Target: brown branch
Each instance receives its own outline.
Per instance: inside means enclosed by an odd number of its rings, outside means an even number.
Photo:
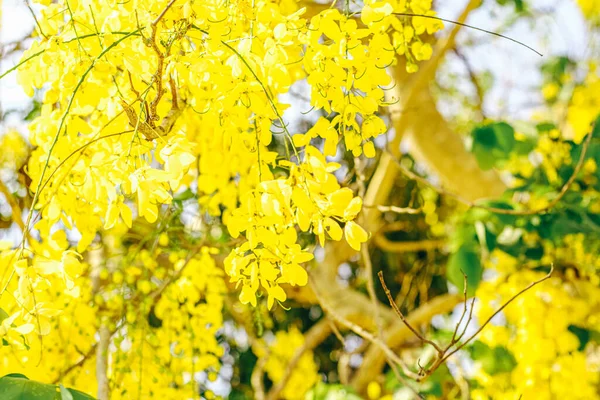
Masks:
[[[344,338],[339,330],[335,324],[329,316],[327,316],[327,321],[329,324],[333,333],[340,342],[344,347],[346,346],[346,342]]]
[[[401,241],[397,242],[387,239],[383,233],[379,233],[375,235],[374,240],[375,245],[382,250],[387,252],[400,253],[435,250],[443,247],[447,243],[443,240],[431,240],[409,241]]]
[[[330,305],[321,295],[316,289],[315,293],[323,310],[336,322],[377,346],[394,362],[401,366],[405,372],[405,373],[414,375],[406,366],[403,360],[402,360],[380,339],[360,326],[350,321],[342,316],[333,308]],[[309,274],[309,279],[312,283],[313,278]],[[314,283],[312,287],[315,287]]]
[[[375,322],[377,329],[378,335],[381,339],[383,331],[380,310],[376,295],[374,282],[373,277],[373,270],[372,263],[369,252],[368,243],[364,243],[362,246],[361,251],[362,258],[365,266],[367,277],[367,289],[373,308]]]
[[[252,372],[251,377],[251,384],[254,394],[256,400],[265,400],[265,392],[263,380],[264,372],[264,368],[268,359],[268,354],[267,356],[259,358]]]
[[[516,210],[485,206],[469,200],[456,193],[448,191],[431,183],[426,179],[416,174],[401,164],[398,160],[394,158],[394,163],[407,177],[432,188],[441,194],[452,198],[462,203],[468,207],[481,209],[498,214],[520,216],[529,216],[543,213],[548,211],[558,204],[570,189],[582,168],[595,130],[597,121],[592,124],[591,130],[586,139],[583,143],[581,153],[573,173],[567,181],[562,187],[557,197],[544,206],[536,209],[524,210]]]
[[[448,313],[458,304],[462,301],[462,296],[448,294],[444,294],[433,299],[414,310],[407,316],[407,320],[414,326],[419,326],[429,324],[433,316]],[[383,353],[377,346],[371,346],[363,357],[363,363],[352,379],[352,386],[359,391],[363,391],[368,383],[376,379],[386,361]],[[387,346],[393,349],[399,348],[406,344],[415,335],[406,326],[404,323],[396,318],[397,322],[391,325],[386,329],[385,336]]]
[[[157,25],[171,7],[177,0],[171,0],[167,5],[163,11],[161,13],[152,23],[152,27],[156,27]]]
[[[110,399],[110,384],[107,372],[108,372],[108,355],[111,335],[110,331],[106,325],[101,325],[99,328],[99,340],[96,349],[96,376],[98,387],[98,400],[106,400]]]
[[[484,91],[475,72],[472,67],[468,58],[458,49],[456,48],[452,50],[461,61],[462,61],[469,76],[469,78],[475,90],[477,98],[477,103],[476,107],[479,112],[484,119],[485,117],[485,113],[483,109],[484,95]]]
[[[160,119],[157,110],[158,106],[165,92],[163,85],[164,62],[170,51],[170,45],[167,44],[165,54],[161,51],[156,41],[157,31],[157,25],[175,2],[177,0],[171,0],[155,20],[151,23],[151,34],[149,38],[144,38],[145,44],[153,50],[157,57],[157,67],[153,77],[153,82],[156,83],[156,95],[149,105],[144,99],[142,101],[146,110],[146,120],[142,122],[133,108],[122,100],[121,103],[128,117],[130,124],[143,134],[146,139],[151,141],[170,132],[181,112],[178,105],[176,90],[173,79],[169,76],[170,84],[170,88],[173,95],[171,110],[158,127],[154,123]],[[130,74],[129,79],[134,93],[136,93]]]
[[[131,73],[128,69],[127,71],[128,77],[132,92],[137,96],[135,97],[141,99],[141,95],[140,94],[136,89],[134,84],[133,81]]]
[[[65,370],[61,371],[57,378],[52,381],[53,384],[57,384],[66,376],[73,370],[81,366],[88,360],[96,353],[97,344],[94,344],[88,351],[87,353],[83,354],[81,359],[75,363],[66,368]]]
[[[110,400],[110,382],[108,376],[108,357],[110,341],[112,334],[106,325],[101,316],[97,316],[99,323],[98,332],[99,338],[95,347],[96,363],[97,396],[98,400]],[[90,267],[91,289],[93,296],[99,293],[102,288],[102,284],[100,274],[102,267],[103,252],[101,248],[87,252]]]

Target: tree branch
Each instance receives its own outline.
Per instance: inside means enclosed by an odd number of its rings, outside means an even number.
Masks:
[[[99,336],[99,340],[96,349],[96,376],[98,387],[98,400],[110,400],[110,390],[109,381],[107,373],[108,367],[108,355],[111,333],[106,325],[101,325],[98,330]]]
[[[506,209],[481,205],[455,193],[434,185],[424,178],[416,174],[405,167],[397,159],[395,161],[396,166],[408,177],[432,188],[441,194],[452,198],[462,203],[470,208],[477,208],[489,211],[498,214],[520,216],[529,216],[544,213],[555,207],[571,188],[575,181],[584,164],[586,155],[600,119],[600,116],[592,125],[590,132],[583,143],[580,155],[577,163],[571,176],[563,186],[556,197],[546,205],[535,209],[523,210]]]
[[[458,343],[462,338],[471,320],[472,316],[474,301],[471,306],[471,311],[467,323],[461,334],[457,336],[460,324],[467,312],[467,308],[465,307],[462,315],[451,340],[448,344],[442,347],[421,335],[406,319],[396,304],[384,281],[381,273],[378,275],[380,280],[392,307],[396,312],[405,326],[422,341],[431,345],[436,349],[437,354],[435,359],[430,367],[423,367],[419,365],[418,377],[415,379],[420,382],[424,380],[434,372],[453,355],[464,347],[478,335],[490,323],[492,319],[508,306],[514,300],[535,286],[550,278],[553,272],[553,266],[547,275],[540,279],[531,283],[526,287],[518,292],[509,299],[498,309],[480,326],[478,330],[467,339],[458,345]],[[466,302],[466,286],[463,294]],[[467,276],[465,274],[465,284],[467,280]]]
[[[434,250],[442,248],[445,244],[445,240],[431,240],[409,241],[403,241],[395,242],[387,239],[383,233],[377,233],[374,238],[374,242],[377,247],[386,252],[399,253]]]
[[[387,297],[392,308],[395,312],[400,318],[407,328],[413,332],[423,343],[426,343],[434,347],[438,352],[442,350],[436,343],[426,338],[417,331],[406,319],[404,315],[397,305],[392,296],[390,291],[385,283],[383,276],[383,274],[380,270],[378,274],[379,279]]]
[[[448,313],[458,304],[462,301],[462,296],[456,295],[446,294],[437,297],[426,303],[420,306],[409,314],[406,318],[409,323],[413,326],[421,326],[430,323],[433,316]],[[377,378],[386,361],[385,355],[379,347],[375,346],[371,346],[364,355],[362,365],[355,374],[352,380],[352,385],[358,392],[363,392],[368,384]],[[384,332],[385,344],[390,348],[394,350],[411,338],[413,334],[402,321],[398,321],[389,326]]]

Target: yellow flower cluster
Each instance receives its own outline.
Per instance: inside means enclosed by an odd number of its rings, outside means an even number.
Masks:
[[[287,297],[279,284],[306,285],[306,273],[301,265],[312,257],[297,244],[297,230],[310,231],[323,244],[326,235],[337,241],[343,236],[357,251],[369,235],[354,222],[362,203],[350,190],[341,188],[333,174],[337,166],[324,158],[334,154],[340,138],[355,155],[375,156],[374,138],[387,129],[376,113],[383,103],[384,87],[392,82],[386,69],[398,54],[406,54],[409,72],[416,70],[416,61],[431,57],[431,47],[418,37],[442,27],[433,19],[399,16],[393,13],[432,13],[430,0],[366,2],[360,18],[367,28],[358,28],[358,17],[330,9],[307,18],[294,2],[258,0],[110,1],[43,0],[37,27],[38,38],[24,54],[17,78],[29,96],[43,88],[43,102],[39,116],[31,123],[29,139],[34,148],[26,169],[35,195],[28,221],[37,231],[39,240],[32,240],[9,257],[6,287],[17,277],[19,289],[15,291],[25,329],[40,334],[48,333],[45,321],[55,316],[62,307],[41,301],[49,287],[75,299],[83,294],[77,283],[85,268],[81,255],[99,238],[132,226],[143,219],[154,224],[177,195],[190,190],[198,199],[202,212],[223,220],[234,237],[243,232],[247,240],[229,254],[226,271],[234,282],[242,283],[241,301],[254,304],[260,287],[269,294],[269,306]],[[306,77],[310,86],[312,105],[329,113],[305,137],[293,136],[282,116],[287,106],[278,99],[295,82]],[[139,280],[137,290],[148,295],[153,289],[151,280],[127,273]],[[311,145],[310,140],[318,135],[326,140],[324,154]],[[274,149],[282,145],[288,153],[283,159]],[[61,236],[67,230],[74,233],[71,243]],[[3,296],[0,308],[14,310]],[[281,140],[273,136],[274,130],[283,130]]]
[[[158,252],[152,257],[150,253],[140,257],[146,260],[140,274],[146,279],[131,280],[131,289],[142,298],[141,305],[129,304],[121,305],[121,312],[126,309],[127,331],[121,329],[122,335],[117,335],[115,342],[119,349],[114,355],[113,373],[111,377],[115,387],[113,392],[122,394],[120,398],[129,399],[134,394],[143,398],[161,397],[166,398],[195,398],[198,393],[198,384],[193,374],[200,371],[214,374],[220,368],[220,358],[224,352],[217,340],[216,333],[222,327],[223,319],[222,311],[226,289],[222,271],[216,264],[211,254],[217,253],[216,249],[202,248],[199,255],[186,261],[186,254],[169,254],[169,263],[173,262],[171,271],[162,271],[160,266],[153,266],[162,253]],[[155,286],[152,282],[161,277],[161,285]],[[132,388],[140,387],[141,391],[132,393]],[[170,278],[174,280],[168,286],[164,286]],[[131,270],[124,275],[130,277]],[[112,301],[118,301],[118,294]],[[131,373],[137,368],[139,373]]]
[[[29,147],[22,135],[15,129],[10,129],[0,135],[0,146],[3,150],[0,154],[0,168],[4,168],[10,170],[19,170],[25,163],[29,154]]]
[[[254,346],[253,351],[259,357],[267,357],[267,361],[265,365],[265,370],[270,380],[275,384],[283,378],[289,363],[297,350],[302,347],[304,341],[304,337],[298,329],[294,327],[287,331],[278,331],[275,335],[274,340],[266,346]],[[285,386],[281,393],[281,398],[288,400],[303,400],[307,391],[320,380],[317,366],[314,360],[312,351],[306,351],[300,358]]]
[[[407,71],[414,72],[418,69],[416,62],[431,58],[432,48],[428,43],[423,43],[418,36],[424,33],[432,34],[443,26],[439,20],[416,17],[412,17],[412,24],[402,22],[396,14],[409,12],[428,15],[435,15],[431,10],[431,1],[412,1],[408,8],[405,2],[387,1],[370,1],[365,3],[361,13],[361,21],[368,28],[361,28],[347,9],[345,14],[334,8],[322,12],[310,21],[307,37],[308,45],[303,64],[307,75],[307,81],[311,86],[311,104],[314,109],[323,109],[328,115],[335,114],[331,121],[322,117],[313,128],[303,135],[296,135],[293,142],[298,146],[304,146],[317,136],[325,140],[324,155],[335,155],[339,135],[343,136],[345,147],[356,156],[363,154],[371,158],[375,156],[375,149],[372,139],[387,131],[384,121],[376,115],[379,107],[385,105],[384,88],[392,82],[386,68],[395,63],[397,54],[407,56]]]
[[[549,131],[541,133],[533,152],[540,160],[540,167],[551,184],[559,186],[564,184],[558,174],[559,168],[572,163],[571,154],[571,145],[561,140],[561,134],[558,129],[553,129]],[[529,178],[534,174],[536,167],[529,158],[522,155],[512,154],[510,159],[505,168],[513,174],[518,174],[525,179]],[[544,198],[532,198],[530,203],[533,208],[533,202],[537,202],[536,207],[541,207],[545,205],[541,203],[548,200]],[[521,179],[516,179],[511,183],[516,186],[523,183]],[[589,133],[589,122],[585,131],[579,139],[581,141],[585,134]],[[517,141],[523,134],[517,134]]]
[[[560,246],[548,241],[543,241],[544,249],[544,256],[540,262],[547,263],[554,262],[578,266],[578,273],[590,280],[593,284],[600,285],[600,260],[597,255],[598,250],[598,244],[587,238],[585,234],[581,233],[567,235],[563,238],[563,242]]]
[[[590,341],[584,350],[579,351],[580,341],[569,327],[595,330],[599,329],[600,290],[598,286],[587,281],[566,277],[554,277],[535,287],[515,300],[503,313],[506,319],[505,323],[488,325],[479,339],[491,346],[504,346],[512,353],[517,362],[516,367],[510,372],[489,375],[482,370],[478,372],[476,379],[480,387],[472,392],[473,399],[499,399],[516,397],[543,399],[563,398],[576,399],[587,399],[596,398],[600,365],[587,355],[598,350],[598,345]],[[530,283],[541,278],[544,274],[527,270],[522,270],[506,275],[502,273],[492,282],[484,282],[478,290],[477,295],[480,300],[479,316],[483,321],[496,310],[498,306]],[[499,259],[515,264],[510,256],[504,254]],[[500,266],[500,270],[510,270],[513,268]]]
[[[595,65],[591,65],[591,70],[583,83],[575,89],[568,111],[567,119],[573,131],[574,139],[575,143],[580,143],[587,134],[590,133],[590,124],[597,118],[600,107],[600,76]],[[600,6],[597,2],[593,2],[598,8]]]
[[[595,23],[600,23],[600,4],[595,0],[577,0],[577,2],[581,8],[584,16],[590,20]]]
[[[79,278],[67,273],[77,259],[65,260],[63,267],[41,256],[33,259],[33,270],[63,268],[63,279],[74,279],[73,287],[82,288],[102,284],[103,289],[96,293],[82,290],[76,301],[57,290],[36,291],[34,307],[38,312],[30,315],[23,313],[20,303],[23,297],[20,293],[22,282],[29,283],[28,279],[10,282],[9,290],[14,293],[14,302],[2,300],[6,315],[1,315],[0,338],[8,344],[0,348],[0,370],[25,373],[29,378],[45,382],[58,381],[88,393],[96,393],[96,348],[99,344],[96,333],[101,325],[110,332],[108,375],[114,398],[148,397],[180,398],[197,396],[198,382],[188,377],[195,371],[217,372],[219,368],[223,349],[217,341],[216,332],[222,327],[223,319],[222,311],[226,288],[222,270],[216,265],[213,255],[217,253],[217,249],[202,247],[196,256],[190,258],[187,251],[171,252],[159,245],[154,251],[142,249],[132,258],[123,259],[122,264],[112,265],[109,261],[93,279],[87,274]],[[61,288],[57,275],[41,271],[32,281],[34,285]],[[14,251],[3,251],[0,257],[2,272],[6,272]],[[79,269],[89,269],[89,264],[76,264]],[[44,335],[42,340],[38,339],[37,333]]]
[[[227,224],[230,233],[235,239],[243,231],[248,241],[233,251],[225,261],[225,269],[234,282],[241,283],[243,288],[240,297],[241,302],[256,305],[256,293],[261,285],[268,295],[268,307],[271,308],[275,300],[284,301],[287,297],[280,284],[285,283],[302,286],[307,284],[307,272],[298,264],[311,260],[314,255],[303,251],[297,243],[296,224],[303,232],[312,229],[323,246],[325,239],[325,232],[332,240],[340,240],[344,234],[350,246],[357,250],[368,237],[364,229],[352,221],[361,209],[362,202],[349,188],[341,188],[332,172],[340,166],[335,163],[327,163],[324,156],[313,147],[307,146],[305,150],[305,160],[300,166],[289,162],[290,173],[288,178],[265,181],[261,182],[255,190],[245,193],[242,197],[240,207],[232,212]],[[343,230],[339,224],[346,223]]]

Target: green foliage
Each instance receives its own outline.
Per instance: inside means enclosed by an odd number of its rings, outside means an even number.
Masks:
[[[9,316],[4,309],[0,308],[0,325],[6,318],[10,317]]]
[[[560,88],[564,86],[566,76],[572,73],[578,64],[566,56],[559,56],[550,58],[550,59],[542,65],[541,70],[543,77],[544,83],[554,83]]]
[[[474,260],[482,248],[490,252],[497,248],[510,255],[528,261],[539,262],[545,254],[541,242],[528,242],[522,239],[528,233],[535,233],[543,240],[547,240],[561,246],[566,235],[584,233],[590,245],[597,241],[600,234],[600,215],[589,207],[594,201],[588,193],[600,191],[600,168],[595,173],[596,179],[586,181],[582,173],[578,174],[571,188],[550,211],[533,215],[507,215],[480,208],[472,208],[462,216],[462,224],[454,234],[455,252],[451,255],[446,273],[450,282],[462,288],[462,279],[461,269],[468,274],[467,269],[481,272],[481,265]],[[585,145],[586,139],[579,143],[568,140],[562,140],[557,137],[555,140],[568,146],[571,162],[557,168],[558,182],[553,184],[543,168],[539,168],[528,178],[521,177],[524,183],[507,191],[503,199],[479,203],[483,206],[500,209],[515,210],[517,206],[508,199],[519,193],[526,193],[536,197],[545,197],[549,200],[554,199],[573,175]],[[492,123],[473,130],[473,151],[482,167],[497,167],[512,154],[527,155],[534,147],[534,139],[514,141],[514,130],[506,123]],[[594,160],[596,165],[600,165],[600,121],[599,117],[592,133],[593,138],[588,147],[584,160]],[[554,123],[541,123],[536,125],[535,129],[539,135],[547,135],[558,128]],[[469,280],[469,286],[478,284]]]
[[[517,364],[515,359],[511,352],[502,346],[490,347],[484,343],[476,340],[469,348],[469,352],[472,358],[479,362],[485,372],[491,375],[502,373],[506,373],[512,371]]]
[[[472,146],[472,151],[476,158],[479,165],[482,169],[487,170],[500,165],[504,161],[508,160],[511,154],[515,149],[516,144],[514,128],[505,122],[497,122],[488,124],[475,128],[472,132],[473,145]]]
[[[421,395],[427,398],[433,398],[437,399],[442,398],[447,394],[448,388],[454,387],[454,379],[446,365],[442,365],[425,380],[419,383],[415,383],[405,376],[406,380],[412,383],[413,388]],[[399,389],[405,387],[404,383],[399,381],[392,370],[386,374],[386,378],[384,387],[389,392],[394,392]]]
[[[526,6],[525,2],[522,0],[495,0],[498,4],[503,6],[513,4],[517,12],[521,12],[525,10]]]
[[[19,374],[8,374],[0,379],[0,399],[5,400],[92,400],[95,398],[74,389],[66,388],[61,385],[46,384],[29,380],[25,375]]]
[[[459,288],[460,292],[464,290],[464,273],[467,277],[467,293],[469,296],[473,296],[480,282],[483,269],[480,259],[479,253],[471,246],[462,246],[454,253],[450,257],[448,261],[447,272],[447,277],[450,282]]]
[[[592,342],[596,344],[600,343],[600,332],[595,330],[586,329],[579,326],[571,325],[568,328],[569,331],[575,335],[576,335],[580,343],[578,351],[583,351],[588,343]]]
[[[42,103],[34,99],[32,103],[32,107],[31,109],[25,117],[24,120],[29,122],[32,121],[41,115]]]

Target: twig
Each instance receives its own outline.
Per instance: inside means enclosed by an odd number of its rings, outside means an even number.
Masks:
[[[414,378],[419,382],[424,380],[435,371],[454,354],[463,348],[475,338],[490,323],[493,318],[501,312],[514,300],[535,286],[543,282],[551,277],[554,269],[552,265],[550,272],[547,275],[540,279],[531,283],[510,298],[485,321],[471,336],[461,343],[456,345],[463,337],[472,318],[474,303],[474,298],[471,304],[471,308],[467,322],[462,333],[458,335],[460,325],[467,313],[466,301],[467,291],[467,277],[463,272],[465,283],[463,294],[465,301],[465,306],[462,314],[453,334],[451,341],[443,348],[423,336],[410,325],[398,307],[386,285],[381,272],[378,273],[379,278],[393,309],[403,322],[421,341],[429,344],[436,349],[437,355],[431,366],[426,368],[418,364],[419,368],[418,377]]]
[[[96,349],[96,376],[98,387],[98,400],[108,400],[110,397],[110,390],[109,381],[107,373],[108,369],[108,355],[111,333],[106,325],[102,324],[99,328],[99,340]]]
[[[543,54],[531,47],[524,43],[505,35],[464,23],[431,15],[418,14],[410,13],[391,13],[394,15],[398,16],[419,17],[438,20],[460,26],[475,30],[499,37],[513,42],[526,48],[534,52],[543,58]]]
[[[386,252],[401,253],[421,251],[426,251],[438,249],[444,246],[446,242],[442,240],[431,240],[409,241],[403,241],[395,242],[386,238],[382,232],[375,235],[374,240],[375,245]]]
[[[388,206],[382,205],[369,205],[365,204],[362,208],[376,208],[378,211],[383,212],[393,212],[399,214],[421,214],[423,211],[420,209],[418,209],[407,207]]]
[[[167,5],[165,8],[157,18],[152,22],[152,26],[155,27],[160,21],[164,16],[170,8],[177,0],[171,0]]]
[[[464,276],[463,285],[463,311],[459,320],[457,324],[456,325],[451,341],[452,342],[453,342],[460,339],[457,339],[458,331],[461,324],[464,318],[467,313],[467,308],[468,304],[467,300],[468,284],[468,279],[467,275],[463,272],[463,278]],[[466,325],[468,326],[468,321]]]
[[[365,266],[367,277],[367,289],[373,308],[375,322],[379,338],[382,338],[383,331],[381,318],[380,311],[376,295],[374,282],[373,277],[373,272],[372,263],[369,252],[368,243],[363,243],[361,251],[361,255]]]
[[[312,276],[309,273],[309,279],[316,297],[323,309],[334,321],[350,330],[356,334],[369,341],[375,345],[383,351],[387,357],[402,368],[404,373],[408,376],[416,379],[418,376],[408,369],[404,361],[397,356],[381,339],[375,336],[358,325],[348,320],[337,313],[325,300],[321,295],[314,283]]]
[[[463,63],[468,74],[471,82],[475,89],[477,97],[477,102],[476,107],[483,118],[485,119],[485,113],[483,109],[484,95],[484,91],[482,87],[479,82],[478,78],[470,63],[468,59],[458,48],[454,48],[453,51],[456,55]]]
[[[340,342],[344,347],[346,346],[346,342],[344,338],[339,330],[335,324],[329,316],[326,316],[326,319],[330,326],[333,333]]]
[[[46,39],[48,39],[48,37],[43,31],[40,25],[36,15],[28,0],[24,0],[24,2],[29,10],[41,35]]]
[[[512,302],[523,294],[531,289],[537,285],[549,279],[553,275],[554,268],[552,265],[549,273],[542,278],[529,284],[528,286],[521,290],[510,298],[485,321],[475,333],[474,333],[459,346],[446,357],[446,359],[456,352],[462,348],[477,336],[492,320],[496,316],[501,312]]]
[[[378,276],[390,304],[396,313],[401,319],[404,324],[423,342],[429,344],[433,347],[439,352],[443,351],[436,343],[426,338],[417,331],[406,319],[404,315],[397,305],[392,296],[390,291],[387,286],[383,277],[382,271],[378,271]]]
[[[263,380],[264,372],[264,368],[266,363],[268,359],[268,354],[267,356],[259,358],[252,372],[251,377],[251,384],[254,394],[256,400],[265,400],[265,392]]]
[[[88,360],[96,353],[97,344],[94,344],[87,353],[83,354],[81,359],[64,370],[58,375],[56,379],[52,381],[53,384],[57,384],[74,369],[81,366]]]

